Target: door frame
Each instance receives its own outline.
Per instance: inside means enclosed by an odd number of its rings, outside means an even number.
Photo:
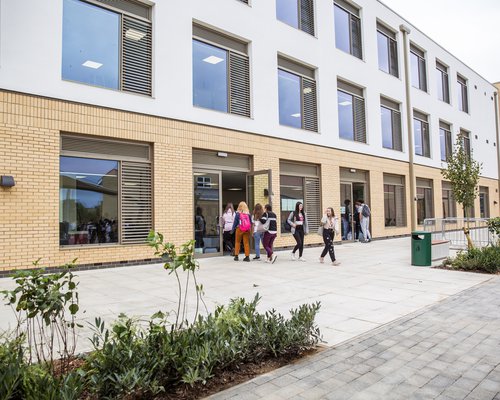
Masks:
[[[246,175],[246,201],[248,206],[250,207],[249,200],[249,196],[250,192],[249,187],[249,178],[250,176],[263,175],[267,174],[268,176],[268,183],[269,203],[272,207],[273,203],[272,178],[272,172],[271,168],[266,170],[262,170],[247,172]],[[252,212],[252,210],[249,211]]]

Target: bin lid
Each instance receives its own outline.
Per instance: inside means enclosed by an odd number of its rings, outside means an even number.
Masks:
[[[411,234],[414,235],[423,235],[427,234],[429,235],[432,233],[428,231],[412,231]]]

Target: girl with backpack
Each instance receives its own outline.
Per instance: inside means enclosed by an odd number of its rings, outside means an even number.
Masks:
[[[254,260],[260,260],[260,244],[264,234],[264,230],[263,225],[260,220],[264,212],[262,205],[259,203],[257,203],[254,208],[252,217],[252,221],[254,225],[253,235],[254,239],[255,249],[255,255]]]
[[[307,217],[304,211],[302,202],[298,201],[296,204],[295,210],[291,212],[287,220],[288,223],[291,227],[291,231],[296,241],[296,245],[293,250],[291,256],[291,260],[296,260],[295,254],[298,249],[299,253],[298,261],[307,261],[303,258],[304,238],[305,234],[308,234],[309,232]]]
[[[226,206],[223,214],[221,223],[223,230],[223,240],[224,250],[228,251],[233,253],[234,249],[234,234],[231,232],[234,220],[235,210],[234,212],[233,204],[229,202]]]
[[[266,251],[267,255],[266,263],[273,263],[276,261],[277,255],[273,254],[273,244],[275,239],[277,235],[277,219],[276,214],[272,210],[272,206],[269,204],[265,204],[265,212],[259,221],[263,224],[264,230],[263,245]]]
[[[242,261],[250,262],[250,244],[251,218],[248,207],[246,203],[242,201],[239,204],[235,216],[233,224],[232,229],[236,233],[235,238],[235,245],[234,260],[239,262],[239,256],[241,240],[243,239],[245,257]]]
[[[340,265],[340,262],[336,261],[333,243],[334,236],[339,230],[338,223],[338,219],[335,215],[334,211],[332,207],[328,207],[321,221],[322,234],[325,246],[321,254],[320,259],[320,263],[324,263],[324,258],[327,252],[329,253],[333,266]]]

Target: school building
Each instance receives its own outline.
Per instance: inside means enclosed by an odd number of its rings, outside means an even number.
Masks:
[[[199,208],[206,222],[200,256],[221,255],[222,241],[218,220],[227,202],[271,203],[278,216],[280,227],[275,247],[294,245],[294,238],[284,228],[284,219],[299,200],[304,203],[313,233],[306,237],[306,245],[323,243],[315,232],[324,209],[332,205],[337,215],[346,214],[346,205],[362,198],[371,208],[371,231],[374,239],[407,235],[427,218],[463,216],[440,172],[458,137],[482,167],[479,194],[471,217],[499,216],[499,188],[497,88],[378,0],[181,0],[4,0],[0,4],[0,271],[28,268],[38,257],[45,266],[55,267],[77,258],[79,264],[91,267],[147,262],[155,257],[144,241],[151,228],[163,233],[168,241],[180,244],[195,237],[195,210]]]

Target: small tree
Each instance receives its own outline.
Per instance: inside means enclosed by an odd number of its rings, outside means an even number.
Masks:
[[[452,190],[455,200],[462,206],[464,218],[467,218],[467,211],[473,207],[474,201],[478,194],[478,186],[480,173],[482,165],[472,158],[472,150],[470,156],[465,152],[463,138],[460,134],[457,138],[454,151],[447,159],[447,168],[441,170],[442,176],[451,182]],[[474,247],[470,236],[469,223],[467,220],[467,225],[463,228],[467,241],[469,250]]]

